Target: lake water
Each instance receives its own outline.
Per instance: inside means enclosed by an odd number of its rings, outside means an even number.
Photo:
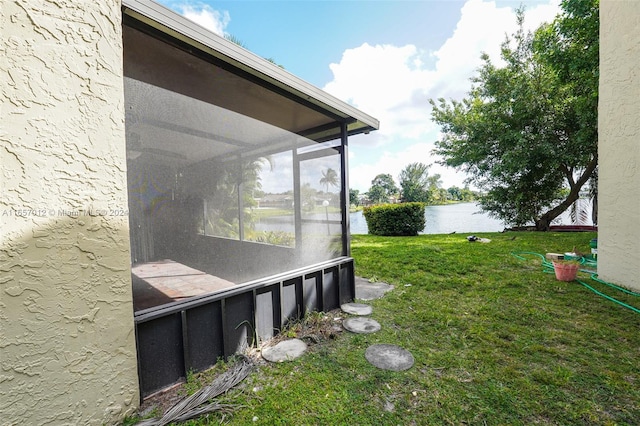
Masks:
[[[427,234],[446,234],[454,232],[460,233],[477,232],[500,232],[505,228],[504,224],[500,221],[490,217],[486,213],[482,213],[478,205],[474,203],[457,203],[448,205],[434,206],[425,206],[425,212],[426,224],[425,229],[420,233]],[[351,234],[368,234],[368,228],[362,211],[350,213]]]
[[[488,232],[498,232],[503,231],[505,227],[504,223],[482,212],[476,203],[458,203],[449,205],[431,206],[425,206],[426,227],[421,234],[473,233]],[[264,218],[256,226],[257,230],[294,232],[293,215],[289,216]],[[352,234],[368,234],[368,228],[362,211],[350,213],[350,228]],[[553,224],[572,224],[568,212],[564,212]],[[331,233],[340,233],[339,225],[331,224]],[[339,220],[339,214],[329,214],[329,220]],[[590,225],[594,224],[590,220],[576,223],[583,225]],[[321,224],[304,224],[308,227],[315,226],[326,226]],[[313,218],[320,220],[324,219],[324,214]],[[305,229],[304,232],[313,232],[313,229]]]

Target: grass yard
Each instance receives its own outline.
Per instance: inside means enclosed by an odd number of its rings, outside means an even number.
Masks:
[[[493,240],[489,243],[468,242],[465,235],[425,235],[414,237],[353,236],[352,249],[358,275],[396,286],[380,300],[369,302],[373,307],[372,317],[383,326],[380,332],[361,336],[344,331],[329,339],[309,339],[309,352],[295,362],[262,365],[226,397],[227,402],[243,406],[224,416],[218,414],[186,424],[199,425],[223,422],[234,425],[514,425],[549,424],[640,425],[640,315],[591,292],[576,282],[564,283],[543,272],[538,258],[523,261],[510,254],[515,251],[563,253],[574,249],[588,254],[592,233],[495,233],[475,235]],[[382,371],[372,366],[363,358],[366,347],[378,343],[398,344],[411,352],[417,363],[405,372]],[[579,278],[626,303],[640,308],[640,297],[624,294],[594,282],[583,273]],[[310,314],[309,322],[331,321],[342,313]],[[211,381],[210,373],[191,378],[190,384]],[[300,324],[285,333],[293,337],[305,328]]]

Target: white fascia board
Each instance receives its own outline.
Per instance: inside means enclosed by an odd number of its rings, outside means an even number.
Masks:
[[[363,130],[379,130],[379,121],[371,116],[301,79],[276,65],[232,42],[214,33],[169,9],[151,0],[122,0],[123,10],[126,14],[225,61],[268,82],[277,86],[298,97],[321,107],[329,112],[346,118],[350,117],[361,123]]]

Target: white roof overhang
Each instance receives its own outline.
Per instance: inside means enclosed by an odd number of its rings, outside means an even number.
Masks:
[[[316,140],[328,140],[340,136],[340,126],[346,123],[348,135],[366,133],[379,128],[379,121],[349,104],[297,77],[275,64],[212,32],[151,0],[122,0],[123,9],[125,56],[125,76],[136,78],[137,74],[145,72],[145,79],[150,68],[172,66],[165,61],[154,63],[153,43],[142,39],[150,34],[156,39],[161,38],[163,43],[168,43],[182,52],[173,54],[175,65],[185,61],[180,55],[186,52],[222,66],[229,73],[225,81],[226,93],[216,93],[215,101],[218,105],[269,123]],[[213,83],[205,81],[195,83],[191,81],[188,87],[170,87],[208,102],[207,94]],[[129,64],[145,61],[144,71]],[[181,73],[178,64],[175,73]]]

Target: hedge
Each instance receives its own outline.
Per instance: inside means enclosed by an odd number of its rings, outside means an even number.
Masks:
[[[364,208],[363,212],[368,228],[369,234],[383,236],[415,236],[425,228],[425,207],[424,203],[414,202],[409,203],[393,204],[382,204]]]

